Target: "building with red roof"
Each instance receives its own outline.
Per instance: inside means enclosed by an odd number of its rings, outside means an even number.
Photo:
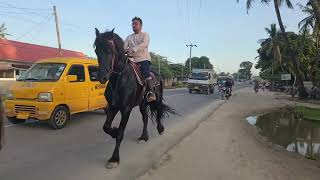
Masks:
[[[50,47],[33,44],[15,41],[3,39],[0,39],[0,79],[13,79],[27,69],[34,63],[39,60],[42,59],[58,57],[73,57],[86,58],[86,56],[81,52],[72,51],[63,49],[59,53],[59,49]]]

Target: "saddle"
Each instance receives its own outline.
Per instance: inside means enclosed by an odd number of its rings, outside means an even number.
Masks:
[[[131,63],[129,63],[132,67],[135,75],[136,77],[137,83],[142,86],[145,86],[145,81],[144,77],[143,77],[140,69],[140,65],[139,65],[136,63],[130,60],[128,61]],[[159,85],[159,80],[158,82],[157,78],[153,72],[151,70],[150,74],[154,82],[154,85],[157,86]]]

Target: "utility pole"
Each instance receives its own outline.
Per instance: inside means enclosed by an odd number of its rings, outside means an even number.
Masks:
[[[58,42],[59,54],[62,55],[61,44],[60,36],[59,25],[58,17],[57,13],[56,6],[53,6],[54,14],[55,18],[56,30]]]
[[[193,47],[197,47],[197,45],[195,44],[187,44],[189,45],[185,45],[190,48],[189,61],[190,69],[190,73],[192,70],[192,64],[191,60],[192,56],[192,49]]]
[[[239,78],[240,70],[238,70],[237,77],[237,82],[239,82]]]
[[[182,81],[181,79],[182,83],[184,79],[184,68],[183,63],[181,67],[183,68],[181,68],[182,74],[181,73]]]

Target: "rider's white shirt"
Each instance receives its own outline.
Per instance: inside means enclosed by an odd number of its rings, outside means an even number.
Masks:
[[[124,43],[124,48],[125,50],[129,48],[131,48],[133,51],[133,61],[135,62],[139,62],[147,60],[151,61],[151,57],[149,52],[148,49],[150,38],[149,39],[149,34],[146,32],[142,32],[138,34],[133,33],[127,37]]]

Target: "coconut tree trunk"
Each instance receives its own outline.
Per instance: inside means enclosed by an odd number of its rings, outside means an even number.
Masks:
[[[318,88],[316,89],[319,89],[319,81],[317,76],[319,76],[318,70],[319,64],[320,55],[319,42],[319,35],[320,19],[320,7],[319,0],[311,0],[309,1],[311,5],[316,19],[316,23],[315,27],[317,32],[316,31],[317,48],[316,67],[315,69],[316,71],[314,79],[315,79],[315,83]],[[316,93],[317,95],[315,96],[318,96],[318,92]],[[318,98],[320,97],[315,97]]]
[[[274,5],[277,17],[281,32],[282,35],[289,47],[290,52],[290,56],[289,56],[293,62],[292,64],[293,64],[294,71],[297,77],[296,82],[299,88],[299,95],[301,98],[305,98],[306,96],[306,90],[303,83],[303,79],[300,73],[299,69],[299,65],[298,60],[296,55],[291,52],[293,52],[293,48],[292,48],[285,30],[285,28],[282,20],[280,11],[279,6],[279,0],[274,0]]]
[[[316,23],[319,24],[320,24],[320,8],[318,0],[310,0],[310,3],[311,5],[316,18]]]

